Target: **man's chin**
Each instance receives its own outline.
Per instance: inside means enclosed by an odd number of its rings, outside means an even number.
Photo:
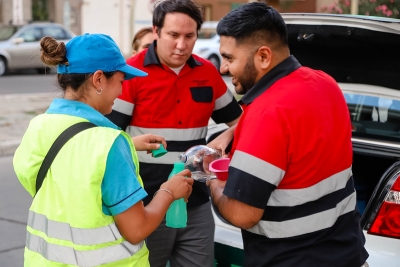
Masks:
[[[234,87],[236,94],[240,95],[244,95],[245,93],[243,87],[234,85]]]

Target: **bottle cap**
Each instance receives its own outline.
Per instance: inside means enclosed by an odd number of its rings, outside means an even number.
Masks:
[[[152,153],[153,157],[157,157],[156,158],[160,157],[164,155],[168,152],[164,147],[163,144],[160,144],[160,145],[159,149],[153,150],[152,149]]]
[[[183,154],[181,154],[178,156],[178,160],[183,163],[186,163],[188,158],[187,155]]]

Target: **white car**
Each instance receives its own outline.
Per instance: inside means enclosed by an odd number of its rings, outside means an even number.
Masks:
[[[400,97],[400,54],[397,50],[400,46],[400,20],[380,18],[344,15],[312,14],[293,14],[287,13],[282,15],[287,25],[291,52],[302,65],[325,71],[337,80],[343,92],[349,108],[353,131],[352,141],[353,145],[353,172],[357,194],[357,204],[362,216],[360,222],[366,238],[366,248],[370,256],[367,261],[371,266],[400,267]],[[243,246],[240,229],[230,225],[214,211],[216,225],[215,236],[215,260],[223,266],[243,265]],[[210,126],[210,134],[218,132],[218,126]]]
[[[46,67],[40,59],[40,39],[45,36],[50,36],[60,41],[66,42],[70,40],[75,34],[69,31],[63,26],[59,24],[48,22],[36,22],[20,26],[6,25],[0,26],[0,76],[4,75],[8,70],[29,69],[29,68],[36,69],[41,73],[45,71]]]
[[[218,71],[222,61],[222,58],[219,51],[220,38],[216,33],[216,28],[219,21],[207,21],[203,23],[203,24],[199,32],[198,37],[193,50],[193,54],[195,54],[205,59],[210,60],[212,64],[216,67]]]

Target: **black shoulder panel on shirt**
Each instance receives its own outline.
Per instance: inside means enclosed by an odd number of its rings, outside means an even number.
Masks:
[[[132,118],[133,117],[114,110],[111,110],[113,111],[109,114],[108,114],[104,116],[123,130],[125,131],[128,125],[129,125]]]
[[[224,189],[223,194],[229,197],[237,200],[244,203],[261,209],[265,209],[269,199],[272,191],[276,189],[276,186],[267,182],[241,170],[231,166],[229,168],[229,178]]]
[[[241,115],[242,111],[242,110],[236,99],[232,96],[232,100],[228,105],[221,109],[213,111],[211,118],[216,122],[214,123],[227,123],[232,121],[236,119]]]

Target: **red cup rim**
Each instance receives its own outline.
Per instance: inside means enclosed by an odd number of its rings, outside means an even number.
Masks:
[[[227,172],[228,170],[229,169],[224,170],[218,169],[214,169],[213,167],[214,163],[222,161],[230,161],[230,158],[220,158],[222,159],[218,159],[211,162],[209,166],[209,170],[213,172]]]

